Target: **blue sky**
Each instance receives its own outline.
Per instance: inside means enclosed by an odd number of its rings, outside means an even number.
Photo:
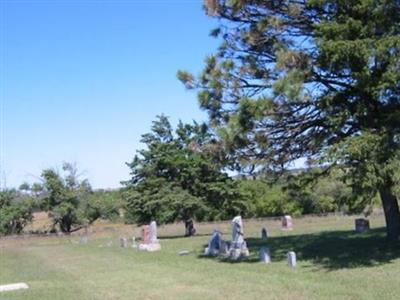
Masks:
[[[97,1],[93,0],[35,1],[1,0],[1,66],[0,84],[1,94],[1,182],[9,187],[18,187],[23,181],[34,182],[44,168],[60,166],[63,161],[75,162],[95,188],[117,188],[120,181],[128,179],[129,171],[125,163],[133,158],[135,151],[144,146],[139,142],[141,134],[148,132],[152,121],[157,114],[165,113],[175,125],[180,118],[185,121],[206,119],[206,114],[199,109],[195,93],[187,91],[176,78],[177,69],[185,69],[198,73],[202,69],[204,58],[216,49],[217,41],[209,36],[209,31],[215,26],[215,22],[204,14],[201,0]]]

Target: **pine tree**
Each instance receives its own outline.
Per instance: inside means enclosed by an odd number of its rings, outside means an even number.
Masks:
[[[307,158],[309,162],[317,166],[325,166],[325,172],[338,166],[345,170],[356,198],[362,198],[366,206],[378,192],[383,204],[387,227],[387,234],[390,239],[397,239],[400,234],[400,218],[398,202],[394,190],[400,179],[400,1],[342,0],[207,0],[205,5],[208,14],[220,20],[220,26],[211,32],[222,41],[216,54],[207,58],[204,72],[197,78],[186,72],[179,72],[178,76],[188,88],[199,88],[199,105],[209,113],[211,124],[218,127],[228,146],[234,151],[238,160],[257,164],[258,168],[280,171],[298,158]]]

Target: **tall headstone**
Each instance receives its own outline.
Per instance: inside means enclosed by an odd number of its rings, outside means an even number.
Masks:
[[[157,225],[155,221],[152,221],[150,224],[150,243],[158,243],[157,234]]]
[[[363,218],[359,218],[355,220],[355,228],[356,232],[363,232],[369,230],[370,228],[369,220]]]
[[[150,242],[150,226],[148,225],[144,225],[142,229],[142,244],[149,244]]]
[[[231,259],[235,260],[240,258],[249,256],[249,252],[247,246],[247,245],[244,239],[243,224],[241,216],[236,216],[232,221],[232,241],[230,247],[230,251],[229,249]]]
[[[260,255],[260,261],[264,263],[270,263],[271,261],[270,252],[268,248],[266,247],[261,247],[259,255]]]
[[[296,267],[297,262],[296,260],[296,256],[295,252],[291,251],[287,253],[287,255],[288,265],[293,268]]]
[[[266,228],[262,228],[261,233],[261,239],[263,240],[267,240],[268,235],[267,232]]]
[[[157,226],[155,221],[153,221],[148,225],[143,226],[142,233],[142,243],[140,243],[138,249],[144,251],[157,251],[161,249],[161,246],[158,239],[157,238]]]
[[[293,226],[293,224],[292,217],[290,215],[286,215],[282,217],[282,229],[285,230],[292,230]]]
[[[132,248],[137,248],[138,246],[136,242],[136,238],[134,235],[132,238]]]

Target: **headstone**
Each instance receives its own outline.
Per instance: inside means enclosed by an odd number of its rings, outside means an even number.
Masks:
[[[132,238],[132,248],[137,248],[138,246],[136,242],[136,238],[134,235]]]
[[[219,231],[215,230],[214,231],[210,239],[209,238],[208,246],[205,250],[204,254],[207,256],[213,256],[218,255],[221,248],[221,234]]]
[[[261,247],[259,255],[260,255],[260,261],[264,263],[270,263],[271,261],[270,252],[268,248],[266,247]]]
[[[191,236],[195,235],[196,231],[194,227],[194,224],[192,219],[189,219],[185,221],[185,236]]]
[[[142,243],[140,243],[138,249],[142,251],[148,251],[152,252],[153,251],[157,251],[161,249],[161,246],[158,239],[157,238],[157,226],[155,221],[153,221],[148,225],[143,226],[142,235]]]
[[[27,289],[30,287],[25,283],[16,283],[12,284],[0,285],[0,292],[4,292],[17,290],[22,289]]]
[[[355,228],[356,232],[363,232],[369,230],[370,228],[369,220],[363,218],[359,218],[355,220]]]
[[[262,228],[261,235],[261,239],[263,240],[267,240],[267,236],[268,237],[266,228]]]
[[[190,251],[188,250],[183,250],[181,251],[180,251],[177,253],[181,256],[188,255],[190,254]]]
[[[120,237],[120,246],[123,248],[127,248],[128,246],[128,242],[127,238],[123,237]]]
[[[232,241],[231,243],[229,253],[230,251],[230,257],[234,260],[236,260],[242,257],[246,257],[249,256],[249,252],[247,248],[247,245],[244,239],[243,225],[241,216],[236,216],[232,221]]]
[[[230,243],[227,241],[221,240],[220,249],[219,253],[223,256],[229,256]]]
[[[150,242],[150,226],[148,225],[144,225],[142,229],[142,244],[149,244]]]
[[[296,267],[297,262],[296,260],[296,256],[295,252],[291,251],[287,253],[287,255],[288,265],[293,268]]]
[[[293,224],[291,216],[287,215],[285,215],[284,217],[283,215],[282,222],[282,229],[285,230],[292,230],[293,226]]]
[[[81,236],[80,239],[79,243],[82,244],[87,244],[88,242],[88,236],[84,235],[85,236]]]
[[[158,243],[157,234],[157,225],[155,221],[152,221],[150,224],[150,243]]]

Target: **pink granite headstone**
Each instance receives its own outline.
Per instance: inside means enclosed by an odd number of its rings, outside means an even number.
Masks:
[[[150,244],[150,226],[148,225],[144,225],[142,229],[142,244]]]

